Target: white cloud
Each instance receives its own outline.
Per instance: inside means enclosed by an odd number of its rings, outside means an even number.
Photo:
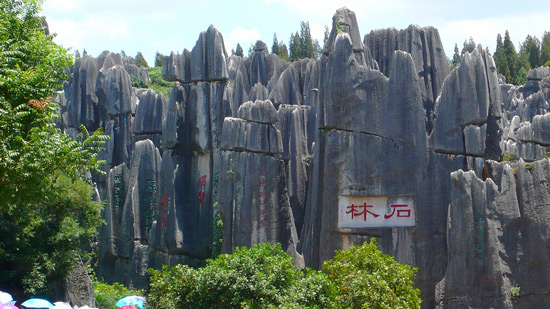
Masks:
[[[497,34],[500,33],[504,38],[504,31],[509,30],[510,36],[515,46],[517,51],[519,51],[519,43],[524,41],[528,33],[539,38],[544,33],[536,33],[537,29],[550,29],[550,20],[547,16],[550,14],[550,10],[527,13],[479,19],[457,20],[449,21],[442,27],[439,30],[447,56],[452,57],[455,42],[461,51],[463,42],[471,36],[477,44],[481,44],[484,48],[489,47],[490,52],[494,52]]]
[[[388,11],[393,11],[413,5],[405,1],[389,0],[263,0],[269,4],[281,4],[311,16],[321,17],[327,19],[326,23],[330,24],[331,18],[337,9],[342,7],[346,7],[355,12],[355,13],[358,18],[362,16],[374,13],[379,14]]]
[[[55,42],[67,48],[78,49],[88,49],[101,48],[105,49],[115,45],[120,42],[125,42],[132,39],[129,21],[122,18],[110,18],[106,16],[100,16],[90,15],[79,21],[67,19],[62,19],[58,20],[53,18],[48,18],[47,21],[51,32],[56,33]],[[103,47],[95,46],[100,43]]]
[[[238,26],[233,29],[224,43],[229,55],[231,49],[235,49],[238,42],[244,50],[246,56],[246,54],[248,49],[250,45],[255,43],[258,40],[262,40],[261,35],[259,31],[256,27],[249,29],[244,28],[240,26]]]

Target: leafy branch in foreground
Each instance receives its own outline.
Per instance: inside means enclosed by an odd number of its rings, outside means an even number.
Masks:
[[[41,0],[0,0],[0,266],[0,285],[7,287],[15,294],[26,293],[29,297],[51,292],[54,281],[64,278],[83,249],[87,247],[102,221],[100,216],[101,204],[92,200],[94,189],[88,178],[89,172],[103,173],[99,170],[105,162],[98,159],[98,153],[108,138],[100,129],[91,134],[82,126],[76,141],[60,131],[53,123],[58,116],[58,105],[51,102],[51,96],[65,78],[64,69],[72,62],[66,49],[53,43],[54,36],[48,33],[44,18],[39,16]]]

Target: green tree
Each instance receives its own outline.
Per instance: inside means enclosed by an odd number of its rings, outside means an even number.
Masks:
[[[49,290],[49,284],[64,277],[80,254],[80,248],[87,246],[101,221],[100,215],[101,205],[92,201],[93,187],[86,177],[89,171],[103,173],[100,169],[105,162],[98,159],[97,155],[108,138],[99,129],[91,135],[82,125],[76,141],[61,132],[54,124],[55,118],[59,117],[57,104],[52,103],[50,97],[65,77],[64,69],[73,62],[67,51],[53,42],[54,35],[46,34],[44,19],[39,16],[41,1],[27,0],[0,0],[0,254],[0,285],[12,289],[23,289],[29,294],[44,293]]]
[[[494,56],[494,58],[498,73],[503,75],[508,83],[512,83],[513,81],[510,72],[509,67],[505,53],[504,48],[502,37],[500,33],[497,36],[497,41]]]
[[[244,52],[242,46],[238,43],[236,48],[235,55],[242,57],[244,56]]]
[[[298,32],[294,33],[296,34],[292,34],[290,39],[289,46],[289,58],[291,62],[296,61],[303,58],[302,50],[301,45],[301,41],[300,36]]]
[[[518,59],[516,50],[512,41],[511,40],[508,30],[506,29],[503,44],[503,55],[506,59],[508,65],[508,69],[510,73],[510,79],[506,79],[510,82],[515,82],[518,69]]]
[[[279,55],[278,53],[279,58],[284,60],[289,61],[289,52],[286,44],[280,42],[279,49]]]
[[[521,66],[525,67],[527,70],[538,67],[540,62],[540,47],[541,43],[539,39],[535,36],[527,35],[525,41],[521,44],[520,49],[518,56],[519,61]]]
[[[300,59],[308,58],[313,59],[319,59],[321,53],[321,49],[320,45],[318,41],[312,39],[309,23],[302,21],[300,24],[300,31],[293,34],[291,34],[289,45],[289,55],[290,61],[296,61]]]
[[[459,54],[459,50],[457,44],[455,43],[453,59],[451,61],[452,69],[457,68],[461,61],[461,57]]]
[[[298,308],[309,308],[326,307],[330,299],[325,295],[330,295],[331,286],[327,276],[310,270],[305,273],[294,267],[291,256],[282,250],[280,245],[275,246],[265,243],[248,248],[244,247],[238,248],[230,255],[224,254],[219,255],[215,260],[208,260],[206,265],[202,268],[195,270],[184,265],[179,265],[170,269],[166,266],[161,270],[154,270],[150,271],[152,275],[148,301],[148,308],[183,308],[187,307],[198,308],[270,308],[275,307]]]
[[[550,32],[546,31],[545,31],[542,37],[540,55],[540,65],[545,65],[549,60],[550,62]]]
[[[155,55],[155,61],[154,66],[157,67],[163,67],[164,65],[166,56],[157,51]]]
[[[290,255],[282,250],[280,245],[259,244],[249,248],[237,248],[231,255],[221,254],[214,260],[208,260],[205,267],[196,270],[184,265],[178,265],[170,269],[166,266],[161,270],[151,270],[150,290],[147,304],[148,308],[346,308],[419,308],[421,302],[418,289],[412,288],[416,270],[406,265],[399,264],[390,256],[377,251],[375,241],[338,252],[333,260],[325,261],[322,272],[309,269],[303,271],[295,268]]]
[[[271,49],[273,54],[278,55],[279,55],[279,41],[278,41],[276,33],[274,33],[273,40],[272,48]]]
[[[135,64],[139,67],[143,67],[148,68],[149,66],[142,53],[141,52],[137,52],[135,59]]]
[[[416,270],[407,265],[400,264],[390,256],[379,251],[376,246],[376,242],[373,238],[370,243],[365,243],[346,250],[338,251],[334,258],[323,263],[323,268],[334,281],[339,292],[336,296],[335,303],[341,308],[419,308],[421,303],[420,291],[413,286]]]
[[[326,48],[326,45],[328,41],[330,34],[329,28],[326,24],[324,27],[324,35],[323,44],[323,48]]]
[[[470,37],[469,40],[465,40],[463,44],[463,47],[461,51],[461,56],[462,56],[467,52],[471,53],[472,52],[473,52],[476,47],[476,44],[472,37]]]
[[[301,54],[302,58],[307,58],[314,59],[315,57],[316,49],[313,42],[310,29],[309,22],[306,22],[302,21],[300,27],[300,40]]]

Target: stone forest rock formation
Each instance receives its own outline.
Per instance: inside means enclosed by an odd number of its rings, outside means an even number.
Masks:
[[[161,75],[175,84],[168,98],[149,89],[132,88],[132,76],[147,82],[147,73],[130,59],[107,51],[95,58],[88,55],[76,60],[58,98],[63,116],[58,126],[72,135],[82,122],[90,131],[102,127],[111,138],[101,156],[108,161],[107,176],[93,175],[101,200],[105,201],[104,218],[106,222],[97,238],[98,277],[139,288],[147,287],[147,268],[183,263],[197,268],[213,255],[216,216],[222,218],[223,253],[229,253],[237,246],[250,246],[260,242],[278,242],[294,257],[295,265],[318,268],[338,250],[378,237],[380,248],[402,262],[418,267],[416,286],[420,289],[424,308],[461,308],[465,307],[526,308],[550,302],[550,162],[548,156],[550,141],[550,69],[541,67],[530,71],[523,86],[508,85],[498,75],[493,58],[480,46],[465,55],[458,67],[451,72],[436,28],[411,26],[403,30],[389,29],[373,30],[362,39],[354,12],[344,8],[335,13],[331,31],[320,60],[305,59],[289,63],[268,52],[266,44],[258,40],[250,57],[227,56],[222,35],[212,25],[200,35],[193,49],[168,55]]]

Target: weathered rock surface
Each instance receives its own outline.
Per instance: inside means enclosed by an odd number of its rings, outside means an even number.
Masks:
[[[105,225],[101,227],[98,237],[98,258],[99,262],[102,266],[97,271],[98,278],[101,278],[107,282],[112,282],[115,278],[113,277],[116,261],[118,257],[118,250],[117,245],[121,236],[121,230],[122,216],[127,193],[129,177],[130,172],[124,162],[122,164],[111,169],[108,176],[107,185],[106,205],[104,210],[103,217],[105,221]]]
[[[277,111],[269,99],[264,101],[249,101],[244,103],[240,106],[236,115],[240,118],[248,121],[266,124],[273,124],[278,121]]]
[[[287,180],[284,161],[279,158],[282,148],[280,133],[272,123],[277,120],[275,110],[270,101],[258,101],[242,105],[239,110],[239,115],[245,116],[251,120],[240,118],[225,118],[223,129],[221,162],[218,186],[218,200],[221,217],[224,223],[223,238],[223,252],[232,252],[236,246],[251,246],[260,242],[281,243],[284,249],[292,255],[297,266],[304,266],[303,258],[296,250],[298,239],[293,215],[288,198]],[[259,119],[268,120],[268,123],[258,123]],[[253,132],[271,132],[266,134],[259,134]]]
[[[425,258],[421,254],[415,256],[415,235],[429,233],[425,226],[416,228],[398,227],[383,229],[378,228],[342,229],[338,227],[338,199],[343,196],[414,196],[418,215],[429,212],[422,193],[425,169],[427,165],[427,147],[424,114],[414,63],[410,55],[400,51],[395,53],[389,78],[360,59],[366,54],[355,50],[353,38],[347,32],[335,35],[331,51],[321,60],[318,122],[313,161],[313,176],[307,199],[305,222],[302,232],[301,246],[307,265],[319,268],[323,261],[333,257],[335,249],[342,249],[363,242],[373,236],[383,238],[382,247],[403,262],[413,264]],[[392,164],[380,165],[384,161]]]
[[[315,110],[309,106],[289,105],[280,105],[278,112],[279,121],[275,124],[281,133],[282,145],[282,157],[285,161],[288,190],[288,194],[298,234],[300,234],[303,226],[306,208],[307,189],[309,184],[308,168],[311,157],[313,141],[315,136]]]
[[[132,158],[124,207],[122,211],[121,230],[117,246],[119,260],[127,260],[124,265],[117,264],[115,270],[115,280],[126,282],[132,287],[143,288],[146,284],[145,274],[148,263],[146,252],[150,234],[159,202],[158,186],[160,179],[161,156],[158,150],[150,140],[136,142]]]
[[[76,306],[84,307],[83,306],[95,307],[95,298],[91,280],[84,266],[80,260],[73,268],[70,272],[64,283],[65,287],[65,300]]]
[[[544,67],[532,70],[525,85],[513,86],[498,76],[493,59],[480,47],[464,56],[460,66],[449,74],[437,29],[412,26],[404,30],[389,29],[372,31],[362,42],[354,12],[344,8],[337,11],[321,60],[305,59],[290,63],[268,53],[267,45],[258,40],[250,57],[226,56],[222,35],[213,27],[200,34],[195,48],[168,56],[162,76],[176,83],[167,100],[148,89],[133,89],[130,75],[140,75],[131,59],[106,51],[96,58],[85,56],[76,61],[58,99],[63,117],[56,124],[74,137],[81,122],[91,131],[102,127],[111,138],[100,157],[107,160],[107,176],[92,175],[102,200],[106,201],[104,216],[106,223],[98,236],[98,277],[138,288],[147,286],[146,269],[182,263],[199,268],[213,253],[215,204],[223,220],[224,253],[237,246],[280,241],[301,268],[305,264],[318,268],[339,249],[347,248],[376,236],[380,248],[402,262],[418,267],[416,286],[420,288],[424,308],[445,307],[507,307],[530,308],[549,302],[550,292],[546,207],[548,203],[548,161],[546,157],[550,143],[550,75]],[[368,198],[407,199],[414,203],[414,224],[352,228],[339,226],[339,198]],[[520,287],[520,297],[511,296],[511,287]],[[389,203],[382,218],[393,215]],[[509,163],[494,162],[504,157]]]
[[[99,72],[99,67],[96,59],[90,56],[85,56],[77,59],[71,69],[69,80],[64,82],[64,95],[67,101],[67,114],[68,126],[76,128],[82,123],[88,128],[98,128],[100,124],[98,100],[95,90],[97,76]]]
[[[189,83],[191,80],[191,69],[190,65],[191,61],[191,54],[186,48],[182,54],[172,52],[166,59],[165,63],[162,70],[162,76],[165,80],[170,81],[178,81],[184,83]]]
[[[190,63],[191,77],[191,81],[220,80],[224,80],[228,78],[227,61],[227,56],[223,38],[219,31],[211,25],[207,31],[201,33],[197,42],[191,53],[191,65]]]
[[[428,133],[432,133],[434,116],[433,112],[435,101],[441,91],[444,79],[449,75],[450,71],[449,66],[438,31],[438,30],[432,27],[420,27],[416,25],[410,25],[407,29],[397,30],[393,28],[374,30],[365,36],[364,41],[365,46],[369,49],[372,56],[377,62],[381,71],[388,77],[394,51],[399,50],[405,51],[411,54],[419,77],[419,86],[426,114],[426,128]]]
[[[498,239],[502,234],[498,231],[509,231],[512,225],[520,219],[520,209],[512,200],[505,204],[499,194],[498,186],[490,179],[485,182],[476,177],[472,171],[466,172],[459,170],[451,174],[451,202],[449,209],[448,228],[447,232],[448,252],[447,270],[444,279],[438,284],[437,295],[440,308],[478,307],[489,308],[512,308],[510,291],[511,285],[509,274],[510,269],[506,262],[501,260],[500,254],[503,250]],[[506,185],[515,185],[512,169],[508,167],[503,175]],[[506,193],[510,193],[513,188],[504,188]]]
[[[167,104],[163,94],[161,93],[157,94],[152,90],[147,90],[138,94],[139,103],[137,107],[132,128],[132,133],[136,135],[147,134],[162,134],[162,123]]]
[[[437,100],[435,108],[434,137],[435,151],[453,154],[466,154],[463,128],[470,125],[480,126],[487,124],[485,143],[485,153],[488,158],[498,158],[502,155],[499,145],[501,133],[497,122],[502,116],[501,105],[502,99],[493,59],[479,46],[471,53],[466,53],[460,66],[451,73],[444,81],[441,95]]]

